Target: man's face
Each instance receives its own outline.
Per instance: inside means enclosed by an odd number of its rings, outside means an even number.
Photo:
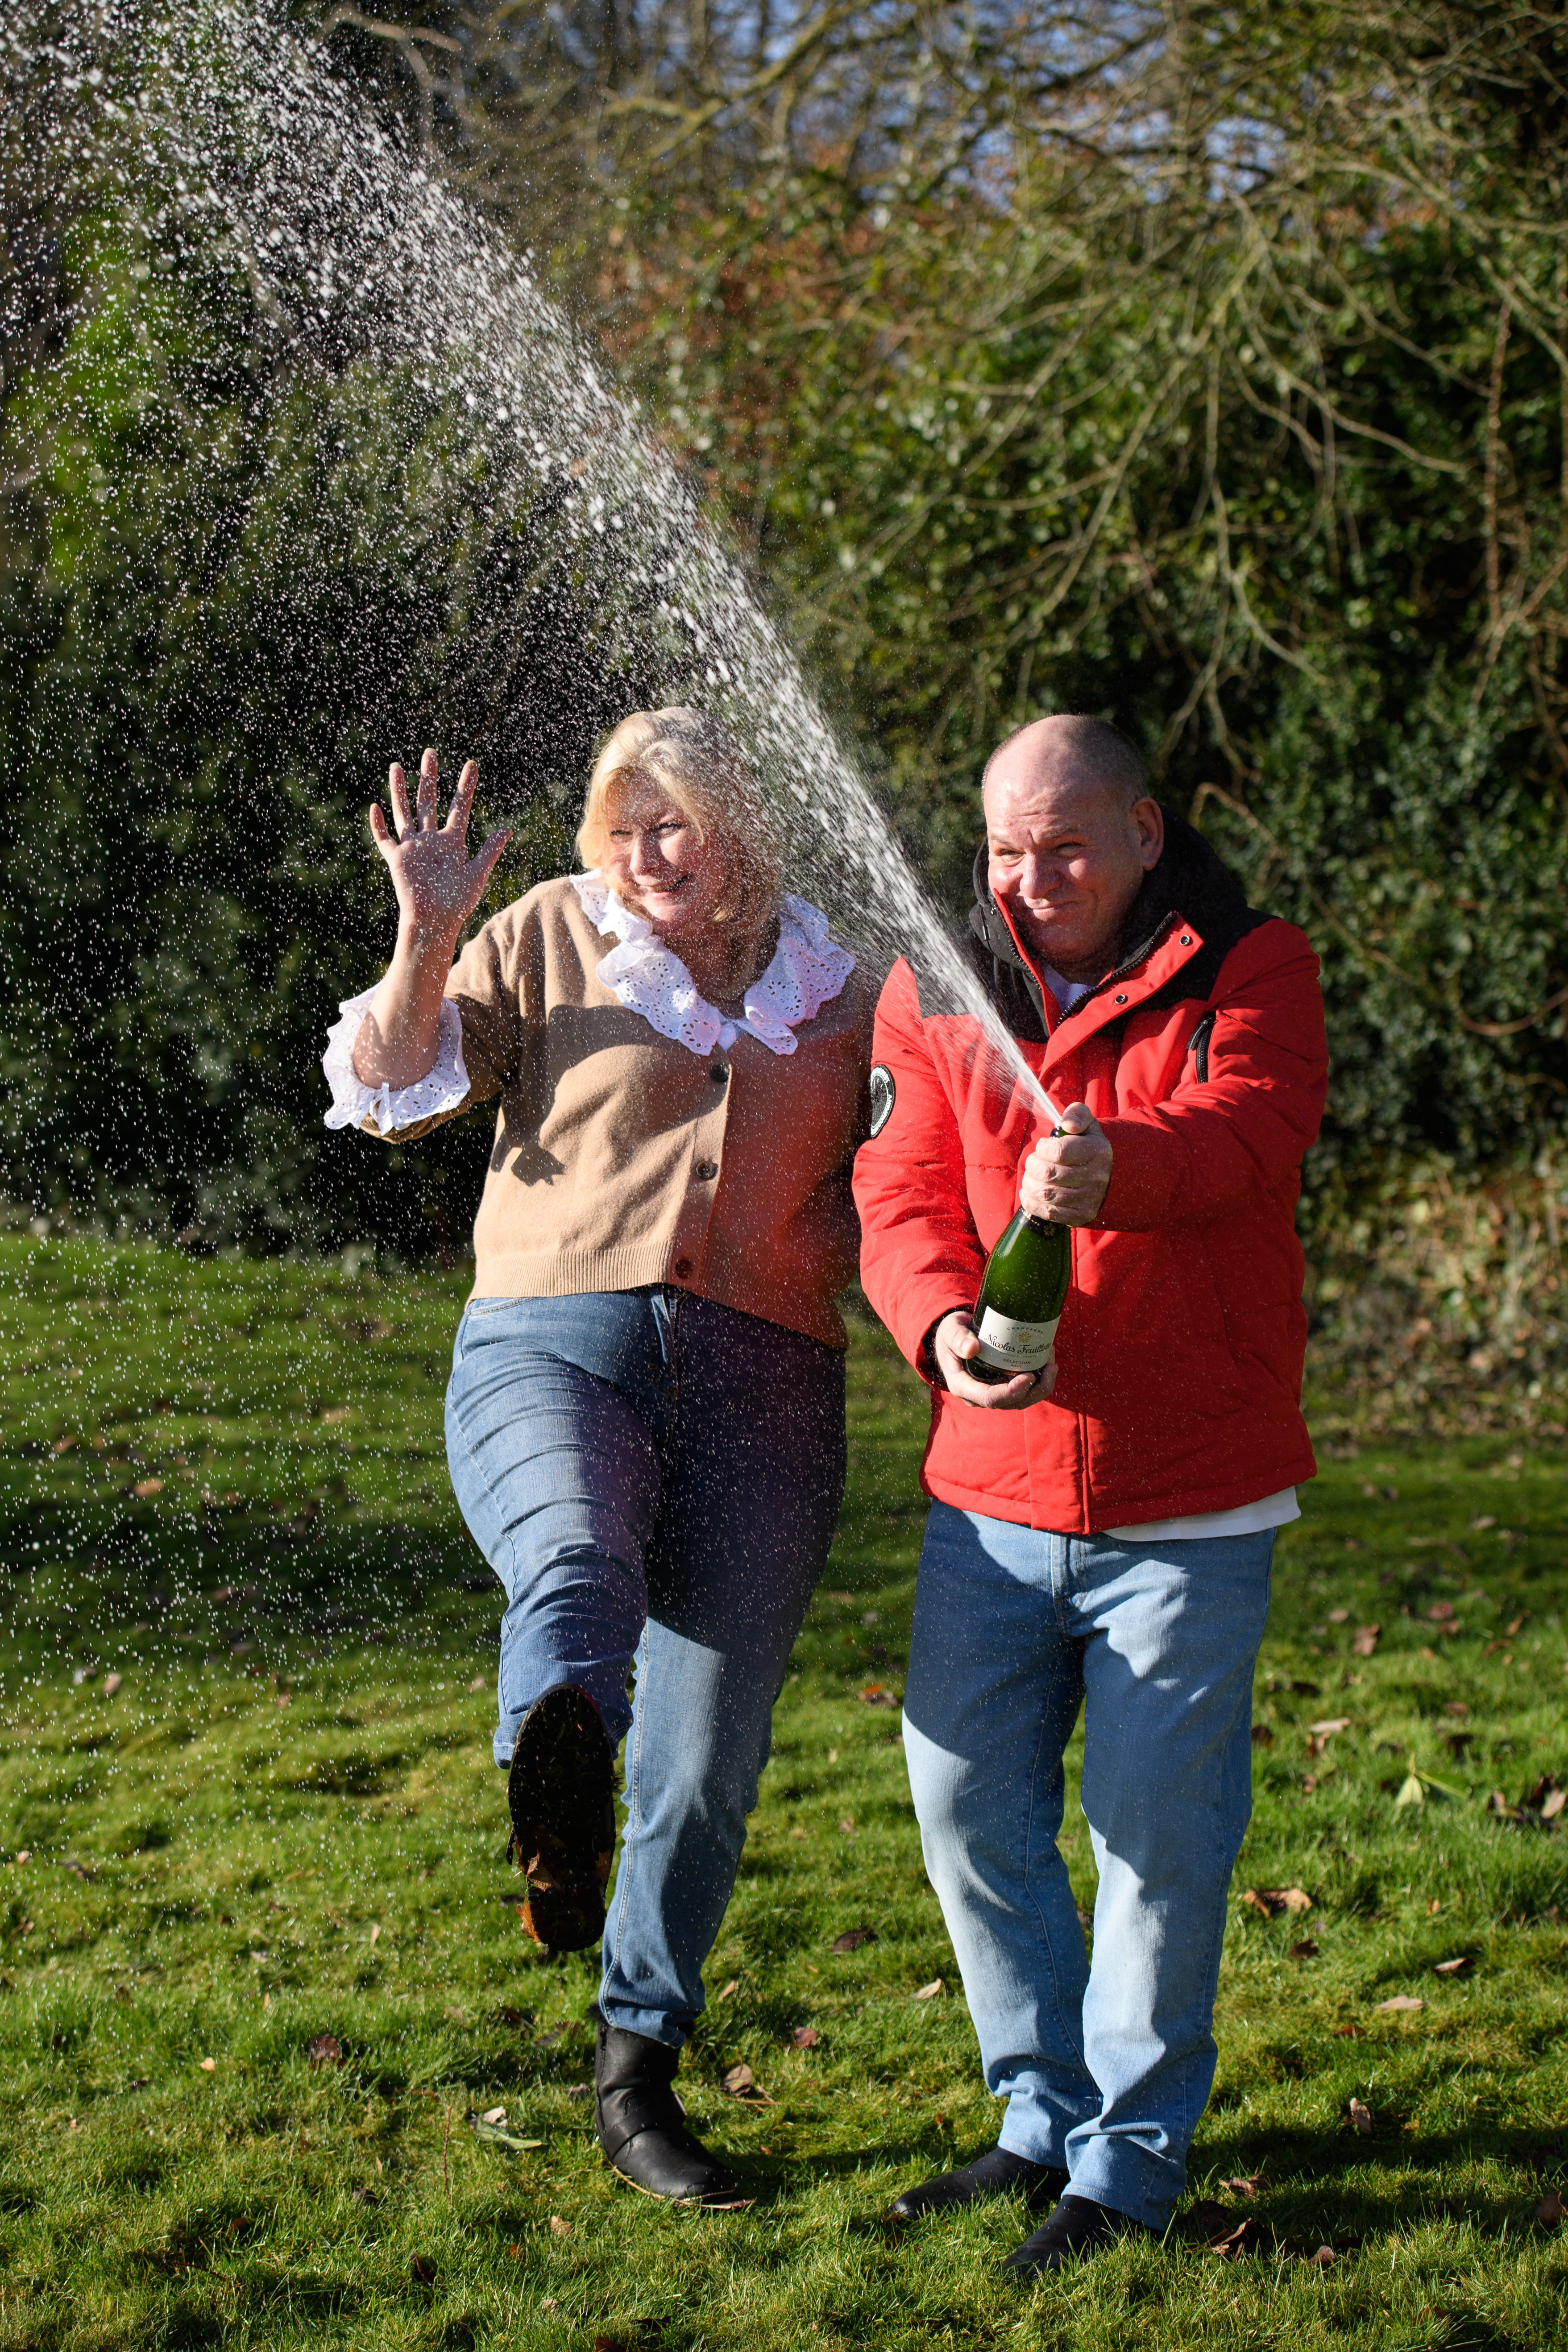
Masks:
[[[1025,745],[996,761],[984,787],[990,887],[996,901],[1005,908],[1024,945],[1068,980],[1093,981],[1104,976],[1121,928],[1146,872],[1158,862],[1164,842],[1158,803],[1147,796],[1128,804],[1124,792],[1094,779],[1068,753],[1053,756]]]

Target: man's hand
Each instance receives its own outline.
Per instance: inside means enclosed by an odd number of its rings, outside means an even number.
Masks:
[[[1110,1142],[1085,1104],[1076,1103],[1062,1111],[1060,1123],[1066,1133],[1041,1139],[1025,1164],[1020,1185],[1020,1205],[1028,1215],[1068,1226],[1088,1226],[1100,1213],[1110,1180],[1113,1156]]]
[[[931,1338],[931,1349],[949,1391],[963,1401],[985,1410],[1016,1410],[1047,1400],[1055,1387],[1057,1370],[1054,1360],[1038,1373],[1021,1373],[995,1386],[974,1379],[964,1367],[979,1354],[979,1343],[973,1333],[971,1316],[964,1310],[952,1310],[941,1320]]]

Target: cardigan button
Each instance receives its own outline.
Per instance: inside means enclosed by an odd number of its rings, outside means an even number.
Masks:
[[[712,1082],[721,1086],[726,1083],[730,1074],[726,1065],[717,1064],[710,1067],[709,1075]]]
[[[718,1163],[710,1160],[706,1160],[697,1163],[694,1173],[698,1179],[707,1181],[717,1177],[719,1171]]]
[[[692,1262],[688,1257],[680,1257],[674,1262],[673,1272],[677,1278],[682,1280],[689,1278],[692,1271]]]

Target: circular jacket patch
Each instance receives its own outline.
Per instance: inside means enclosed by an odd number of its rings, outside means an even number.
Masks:
[[[869,1074],[871,1112],[870,1135],[873,1139],[879,1136],[887,1124],[895,1106],[896,1089],[892,1073],[885,1065],[874,1065]]]

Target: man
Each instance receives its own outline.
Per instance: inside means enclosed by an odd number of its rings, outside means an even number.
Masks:
[[[990,760],[966,954],[1066,1130],[1043,1137],[1039,1110],[978,1054],[979,1023],[923,1013],[914,975],[900,961],[885,984],[876,1025],[875,1132],[856,1162],[865,1289],[934,1395],[922,1484],[930,1497],[905,1697],[906,1753],[926,1859],[962,1971],[990,2091],[1009,2102],[996,2147],[898,2200],[900,2217],[1022,2189],[1032,2211],[1061,2200],[1009,2260],[1022,2273],[1054,2269],[1131,2230],[1162,2231],[1184,2187],[1185,2153],[1214,2079],[1212,2015],[1231,1871],[1250,1810],[1250,1699],[1276,1527],[1299,1515],[1293,1488],[1316,1468],[1298,1402],[1306,1331],[1293,1211],[1326,1091],[1326,1053],[1317,961],[1300,931],[1248,909],[1237,880],[1194,831],[1148,794],[1134,749],[1103,721],[1056,716],[1021,729]],[[1072,1282],[1047,1369],[986,1386],[973,1377],[971,1313],[988,1252],[1017,1206],[1074,1229]],[[1091,1967],[1059,1852],[1064,1748],[1082,1703],[1086,1719],[1081,1795],[1099,1872]]]

